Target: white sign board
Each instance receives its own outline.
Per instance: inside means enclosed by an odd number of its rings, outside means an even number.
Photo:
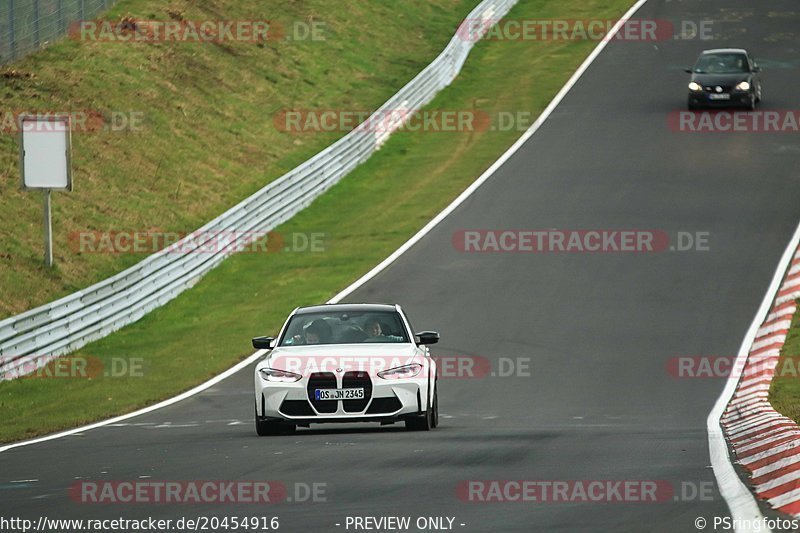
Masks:
[[[29,115],[20,117],[20,164],[22,179],[22,187],[26,189],[49,189],[72,190],[70,162],[70,116],[43,115],[39,116]]]

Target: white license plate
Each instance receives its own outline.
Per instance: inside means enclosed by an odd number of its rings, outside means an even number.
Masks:
[[[720,94],[710,94],[709,97],[712,100],[729,100],[730,98],[730,94],[724,93]]]
[[[364,399],[364,388],[351,388],[347,389],[315,389],[315,401],[326,400],[339,400]]]

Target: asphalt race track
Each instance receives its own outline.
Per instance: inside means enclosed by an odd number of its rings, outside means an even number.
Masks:
[[[393,265],[349,297],[349,301],[399,302],[419,329],[436,329],[443,335],[433,354],[480,356],[492,360],[530,358],[530,376],[440,379],[441,428],[429,433],[408,433],[399,426],[317,426],[286,437],[256,438],[252,422],[252,367],[195,397],[116,426],[0,453],[0,515],[33,518],[175,518],[205,516],[278,516],[283,531],[345,531],[346,516],[450,516],[458,531],[665,531],[695,531],[694,518],[727,515],[727,506],[717,493],[707,445],[706,418],[724,385],[724,379],[676,379],[666,371],[668,359],[683,355],[735,355],[799,218],[800,150],[796,133],[689,133],[670,130],[667,116],[685,108],[686,68],[703,48],[734,46],[750,49],[764,68],[764,109],[799,109],[798,8],[796,1],[652,1],[635,15],[642,18],[715,21],[713,41],[611,42],[539,131],[472,197]],[[68,489],[79,480],[137,480],[143,475],[152,480],[274,480],[286,483],[325,483],[325,501],[263,505],[81,505],[69,498]],[[464,229],[624,229],[709,232],[708,251],[641,253],[463,253],[452,245],[453,234]],[[652,503],[466,503],[455,492],[460,480],[660,480],[674,486],[709,487],[710,497]]]

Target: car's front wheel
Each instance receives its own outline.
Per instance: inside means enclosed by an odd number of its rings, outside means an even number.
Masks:
[[[259,417],[257,411],[255,413],[255,422],[256,432],[258,436],[267,436],[284,435],[294,433],[296,430],[296,426],[292,424],[285,424],[276,420],[270,420]]]
[[[434,398],[432,420],[432,427],[435,428],[439,426],[439,415],[438,392],[438,387],[435,383],[434,390]]]
[[[436,386],[434,386],[433,403],[429,401],[425,411],[420,415],[405,420],[405,426],[408,431],[428,431],[434,428],[438,425],[438,402],[436,390]]]

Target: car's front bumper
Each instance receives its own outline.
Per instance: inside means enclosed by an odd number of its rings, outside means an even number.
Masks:
[[[264,419],[278,419],[301,425],[312,423],[343,422],[368,422],[397,420],[422,412],[427,404],[428,380],[424,377],[395,380],[387,380],[358,373],[336,374],[329,372],[312,374],[294,383],[277,383],[267,381],[257,373],[255,379],[256,407],[257,415]],[[362,400],[314,400],[314,390],[318,388],[364,388],[366,397]]]
[[[701,107],[720,107],[743,106],[749,105],[753,97],[753,93],[749,91],[732,91],[728,93],[723,93],[729,95],[729,99],[724,100],[713,98],[713,95],[719,94],[705,91],[690,91],[688,94],[688,101],[690,105]]]

